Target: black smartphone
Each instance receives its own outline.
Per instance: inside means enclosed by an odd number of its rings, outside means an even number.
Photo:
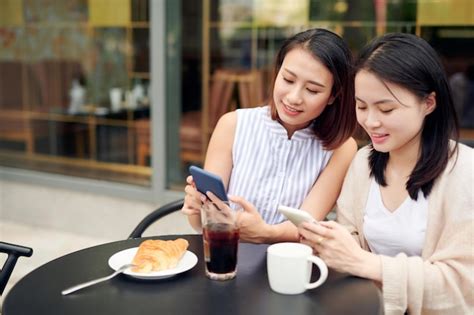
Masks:
[[[209,191],[213,193],[220,199],[223,201],[228,201],[226,190],[223,183],[221,178],[214,174],[199,167],[193,165],[189,167],[189,171],[192,176],[195,183],[198,191],[204,194]]]

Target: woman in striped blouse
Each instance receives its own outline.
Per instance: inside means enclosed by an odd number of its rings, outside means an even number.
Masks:
[[[256,243],[267,243],[298,240],[298,229],[277,212],[278,205],[284,205],[305,210],[318,220],[322,220],[334,206],[347,170],[357,148],[356,143],[351,137],[356,124],[355,115],[353,76],[351,66],[351,53],[341,38],[332,32],[322,29],[312,29],[297,34],[285,41],[276,58],[274,72],[272,98],[267,106],[237,110],[226,114],[221,117],[212,135],[207,152],[204,168],[220,176],[226,185],[230,200],[243,208],[237,219],[241,240]],[[201,231],[200,206],[206,197],[196,191],[191,175],[187,180],[185,203],[181,212],[187,215],[192,226],[197,230]],[[212,193],[207,193],[210,200],[216,200]]]

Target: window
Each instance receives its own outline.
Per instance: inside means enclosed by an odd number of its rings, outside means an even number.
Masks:
[[[0,6],[0,113],[0,165],[11,167],[124,183],[147,187],[151,186],[150,149],[150,120],[151,116],[149,90],[149,5],[147,0],[88,0],[50,1],[5,0]]]

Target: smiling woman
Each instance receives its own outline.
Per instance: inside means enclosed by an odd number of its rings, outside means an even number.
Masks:
[[[332,95],[333,77],[331,73],[320,61],[316,60],[312,57],[311,53],[300,47],[289,52],[285,58],[274,84],[273,99],[280,121],[288,133],[288,139],[292,136],[295,131],[307,127],[313,118],[319,116],[324,110],[328,104],[332,104],[334,98]]]
[[[303,223],[299,230],[304,242],[314,247],[330,268],[379,282],[382,288],[386,314],[471,314],[474,310],[472,291],[474,280],[470,271],[474,266],[474,257],[469,240],[473,239],[473,199],[472,190],[474,149],[458,143],[458,125],[445,74],[435,51],[422,39],[413,35],[393,33],[375,39],[362,50],[357,66],[355,89],[358,122],[370,136],[371,144],[361,149],[352,162],[337,202],[337,223],[332,221],[314,225]]]
[[[399,150],[403,150],[412,145],[417,145],[420,141],[422,128],[425,117],[433,111],[436,107],[435,92],[429,94],[423,99],[418,98],[415,94],[403,87],[393,83],[383,81],[374,74],[368,71],[362,70],[356,75],[355,86],[356,86],[357,116],[358,123],[362,126],[369,136],[373,146],[378,152],[392,152],[392,154]],[[416,161],[417,156],[412,156],[413,160]]]
[[[323,219],[332,208],[339,193],[344,176],[356,149],[355,141],[350,137],[355,127],[355,112],[351,63],[351,53],[338,35],[323,29],[311,29],[295,35],[284,42],[276,58],[272,83],[273,89],[269,106],[239,110],[225,114],[219,121],[210,141],[204,168],[222,177],[230,200],[240,205],[244,210],[239,212],[237,222],[241,239],[248,242],[267,243],[298,240],[297,228],[285,220],[284,216],[276,211],[279,205],[283,205],[306,210],[318,220]],[[189,176],[183,212],[189,216],[190,222],[197,231],[201,229],[200,207],[205,197],[196,191],[193,179]]]

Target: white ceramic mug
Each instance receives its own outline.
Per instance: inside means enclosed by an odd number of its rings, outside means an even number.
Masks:
[[[273,291],[283,294],[298,294],[302,293],[308,289],[314,289],[324,283],[328,275],[328,269],[323,260],[312,254],[312,248],[304,244],[287,242],[274,244],[268,247],[267,252],[267,270],[270,286]],[[320,277],[316,282],[310,283],[313,263],[320,269]]]

